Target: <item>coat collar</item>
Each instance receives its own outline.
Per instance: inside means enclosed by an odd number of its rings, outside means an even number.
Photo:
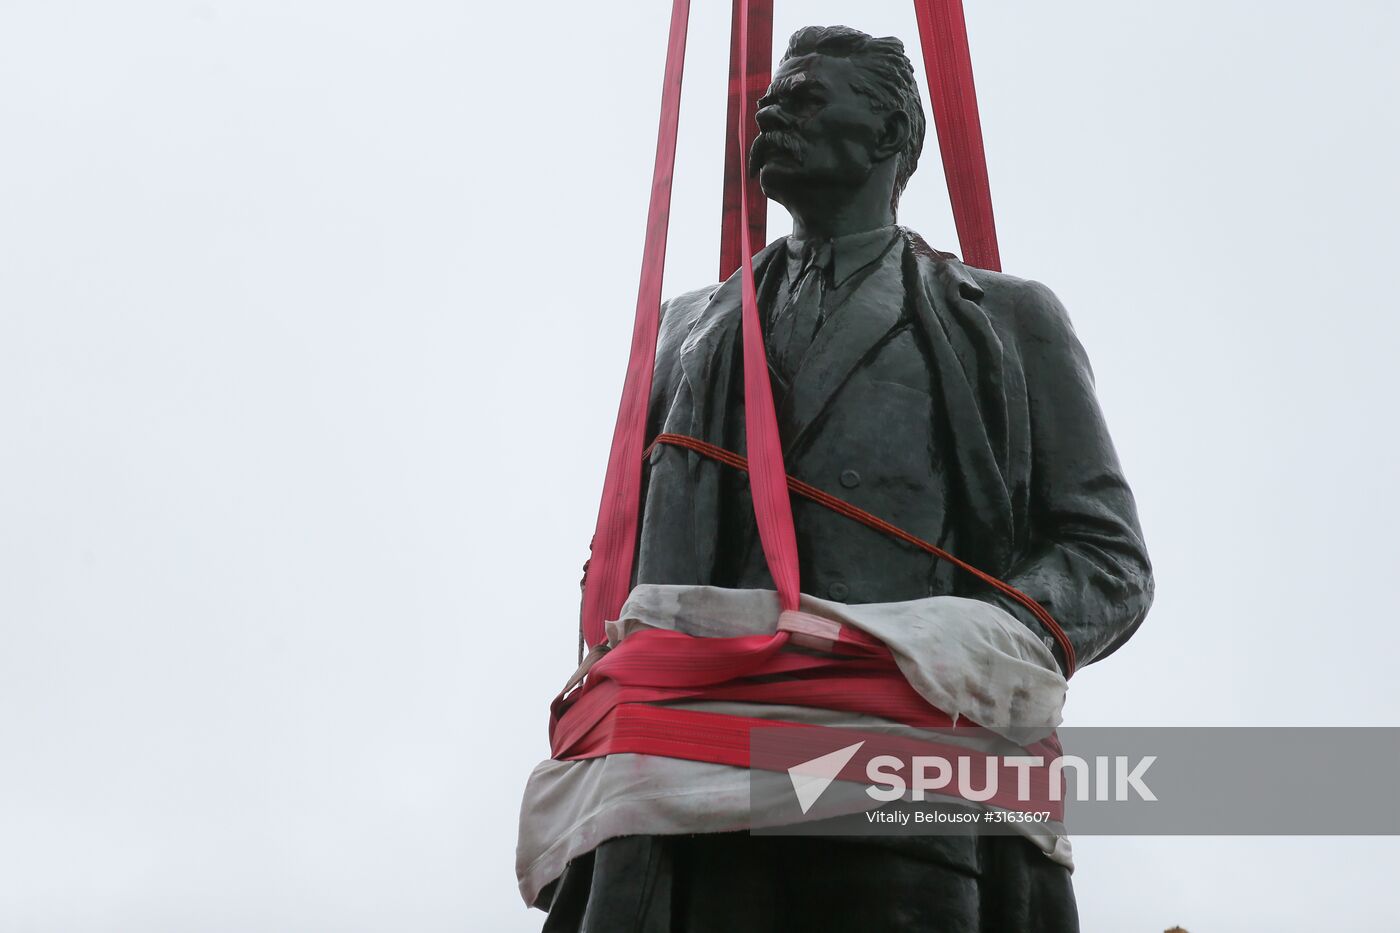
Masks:
[[[839,287],[854,274],[881,257],[899,229],[895,224],[884,227],[831,239],[833,283],[835,287]],[[804,251],[808,245],[818,241],[813,238],[801,239],[790,235],[786,240],[787,263],[790,281],[795,280],[800,270]]]

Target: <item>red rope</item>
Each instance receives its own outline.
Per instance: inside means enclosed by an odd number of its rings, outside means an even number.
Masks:
[[[1065,632],[1044,607],[1027,594],[962,560],[945,550],[835,496],[789,475],[785,481],[791,491],[842,515],[949,562],[1016,601],[1030,611],[1041,624],[1045,626],[1060,647],[1066,659],[1066,676],[1072,676],[1076,666],[1075,652]],[[749,467],[746,458],[723,448],[686,435],[664,433],[657,436],[643,455],[644,460],[658,442],[684,448],[748,473]]]

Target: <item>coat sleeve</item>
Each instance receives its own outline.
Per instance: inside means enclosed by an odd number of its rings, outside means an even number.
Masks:
[[[667,405],[674,395],[679,374],[681,346],[705,303],[718,286],[712,285],[663,301],[660,307],[658,340],[648,412],[645,442],[649,442],[662,430],[667,412]],[[592,556],[593,540],[589,541],[588,557],[584,561],[580,589],[578,648],[580,661],[586,649],[583,636],[583,593],[586,587]],[[645,519],[651,473],[652,457],[642,464],[639,522],[639,538]],[[634,563],[634,580],[640,564],[641,544],[639,540]]]
[[[1078,667],[1106,656],[1123,644],[1141,624],[1152,602],[1154,583],[1132,492],[1126,482],[1097,400],[1090,365],[1062,304],[1046,286],[1026,282],[1014,315],[1029,407],[1031,463],[1027,545],[1003,580],[1040,602],[1065,631],[1075,651]],[[1016,601],[994,592],[988,595],[1043,637],[1049,633]],[[1062,667],[1066,662],[1057,646],[1053,650]]]

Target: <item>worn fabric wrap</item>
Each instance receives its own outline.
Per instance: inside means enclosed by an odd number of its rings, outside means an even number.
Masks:
[[[1067,685],[1049,649],[1004,610],[983,601],[952,597],[848,606],[803,594],[801,610],[852,626],[885,641],[907,681],[931,704],[956,717],[964,717],[1015,744],[1047,737],[1060,722]],[[625,835],[720,832],[751,828],[748,769],[651,755],[620,754],[578,761],[544,761],[531,773],[522,804],[516,867],[521,894],[530,905],[568,862],[609,838]],[[643,628],[669,629],[704,639],[775,633],[779,611],[777,593],[765,590],[675,585],[640,585],[632,591],[618,619],[607,624],[609,643],[616,645]],[[805,707],[711,701],[686,703],[684,708],[826,726],[890,726],[891,720]],[[1059,823],[1017,825],[1047,856],[1070,866],[1070,846]],[[878,806],[856,785],[836,782],[827,798],[852,813]],[[976,739],[967,739],[969,747],[984,750]]]

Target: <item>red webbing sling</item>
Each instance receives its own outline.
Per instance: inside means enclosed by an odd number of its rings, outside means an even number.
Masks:
[[[1000,272],[1001,268],[982,136],[962,0],[915,0],[915,7],[934,117],[951,204],[964,260],[968,265]]]
[[[629,591],[638,530],[641,480],[641,459],[659,328],[661,295],[688,20],[689,0],[673,0],[664,77],[661,113],[631,351],[615,428],[584,590],[581,623],[583,638],[590,647],[604,642],[604,619],[615,618]]]
[[[738,172],[740,183],[740,246],[741,322],[746,442],[750,464],[750,487],[760,542],[784,612],[794,613],[798,610],[800,594],[798,554],[767,359],[758,312],[752,265],[753,248],[749,225],[748,172]],[[739,0],[739,53],[741,85],[747,87],[749,0]],[[741,128],[754,119],[754,101],[746,96],[740,111]],[[740,147],[745,133],[736,133]],[[775,638],[785,638],[781,631]]]
[[[759,322],[752,266],[755,209],[765,202],[751,196],[745,164],[756,99],[761,89],[750,77],[750,63],[771,60],[750,50],[751,31],[771,37],[769,0],[735,0],[731,82],[732,116],[726,187],[734,183],[738,222],[724,227],[737,233],[741,299],[747,459],[700,441],[673,435],[659,438],[748,471],[761,546],[782,606],[776,635],[702,639],[664,630],[638,630],[610,652],[605,648],[605,620],[617,618],[629,590],[638,531],[644,436],[659,324],[660,298],[689,1],[674,0],[663,89],[662,112],[632,347],[585,587],[582,628],[590,655],[551,708],[551,746],[554,757],[571,760],[626,751],[748,766],[748,730],[756,724],[799,727],[790,723],[648,705],[681,699],[719,699],[792,704],[870,714],[913,726],[948,726],[952,721],[917,694],[900,673],[887,648],[871,637],[799,611],[800,578],[788,488],[956,563],[1026,605],[1059,641],[1072,673],[1073,652],[1061,629],[1033,599],[903,531],[786,475]],[[946,112],[937,122],[960,239],[970,263],[996,269],[996,246],[960,0],[915,0],[935,108]],[[828,648],[824,656],[783,651],[793,641]],[[938,26],[958,34],[939,37]]]
[[[724,170],[719,281],[725,281],[739,268],[741,247],[739,229],[741,219],[740,198],[746,196],[751,243],[766,244],[767,199],[758,185],[743,185],[741,176],[747,172],[747,155],[758,133],[756,120],[743,120],[740,108],[759,99],[771,81],[773,10],[773,0],[749,0],[747,7],[747,75],[741,73],[739,16],[744,15],[742,0],[734,0],[729,71],[729,90],[725,137]]]

